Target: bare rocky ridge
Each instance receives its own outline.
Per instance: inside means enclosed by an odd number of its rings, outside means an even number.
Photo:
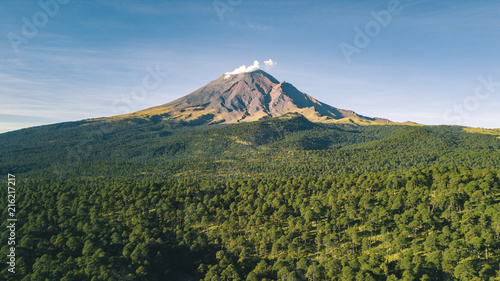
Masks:
[[[267,73],[261,70],[257,70],[252,72],[233,75],[224,75],[188,95],[163,105],[151,108],[127,115],[127,117],[150,117],[157,115],[174,120],[207,123],[228,123],[249,122],[283,115],[290,112],[299,113],[314,122],[391,123],[391,121],[384,119],[366,117],[358,114],[353,111],[336,108],[323,103],[295,88],[292,84],[285,82],[280,82]]]

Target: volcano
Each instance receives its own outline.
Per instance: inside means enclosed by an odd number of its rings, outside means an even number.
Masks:
[[[342,109],[330,106],[317,100],[313,97],[300,91],[291,84],[286,82],[280,82],[269,74],[261,70],[231,75],[224,74],[195,91],[185,96],[171,102],[122,116],[129,118],[150,118],[154,116],[160,116],[171,120],[212,124],[222,123],[226,124],[257,121],[268,118],[277,117],[290,113],[299,113],[313,122],[330,123],[344,122],[359,123],[389,123],[389,120],[378,118],[371,118],[360,115],[351,110]]]

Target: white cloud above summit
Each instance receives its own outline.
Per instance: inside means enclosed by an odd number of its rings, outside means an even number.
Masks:
[[[225,73],[225,77],[226,79],[230,77],[232,75],[236,75],[238,74],[252,72],[257,70],[261,68],[259,61],[255,60],[253,64],[254,65],[249,66],[243,65],[235,69],[234,71]],[[265,66],[266,64],[266,69],[269,70],[274,66],[276,65],[276,61],[275,63],[272,59],[267,60],[269,61],[264,61]]]
[[[265,66],[266,64],[266,69],[269,70],[273,68],[273,67],[277,65],[277,63],[271,59],[270,59],[266,61],[264,61]]]

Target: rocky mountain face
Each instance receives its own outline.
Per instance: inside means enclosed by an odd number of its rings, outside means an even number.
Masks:
[[[299,90],[289,83],[285,82],[280,82],[267,73],[261,70],[257,70],[252,72],[233,75],[224,75],[193,92],[183,97],[166,104],[129,114],[123,116],[130,117],[151,117],[156,115],[173,120],[202,123],[228,123],[249,122],[283,115],[289,113],[299,113],[314,122],[333,122],[386,123],[391,122],[383,119],[370,118],[359,115],[353,111],[336,108],[321,102]]]

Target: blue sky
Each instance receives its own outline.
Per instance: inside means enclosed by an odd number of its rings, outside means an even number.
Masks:
[[[365,116],[382,117],[401,122],[409,120],[425,124],[453,124],[500,129],[500,1],[423,0],[345,1],[322,1],[298,0],[276,1],[226,0],[183,1],[93,0],[41,0],[49,9],[44,9],[35,1],[2,1],[0,29],[0,132],[38,125],[116,115],[166,103],[193,91],[221,75],[245,64],[271,59],[278,64],[268,72],[281,81],[286,80],[301,90],[332,106],[353,110]],[[161,72],[161,79],[138,97],[133,92],[152,71]],[[347,60],[340,46],[343,42],[358,49]],[[369,44],[355,45],[358,27],[369,40]],[[378,22],[374,18],[373,13],[389,16]]]

